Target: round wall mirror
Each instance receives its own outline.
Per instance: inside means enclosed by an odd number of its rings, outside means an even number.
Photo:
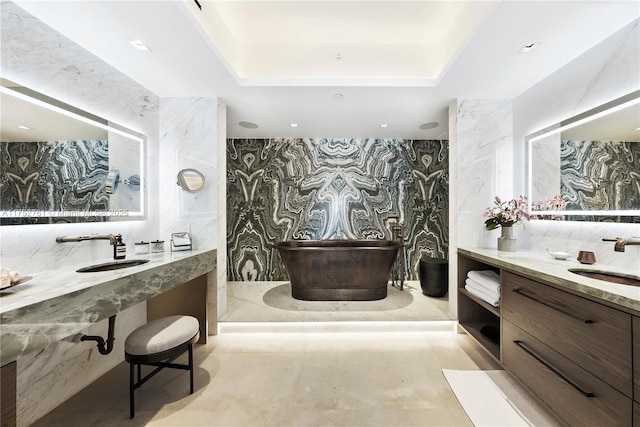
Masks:
[[[193,193],[201,191],[204,187],[205,183],[205,177],[202,173],[195,169],[188,168],[180,171],[177,176],[177,184],[185,191]]]

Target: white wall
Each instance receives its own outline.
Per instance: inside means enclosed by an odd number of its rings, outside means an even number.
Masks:
[[[452,314],[457,315],[457,247],[496,247],[499,231],[485,232],[483,214],[486,208],[491,206],[496,195],[502,198],[510,198],[512,194],[513,145],[512,114],[511,101],[497,100],[456,100],[449,106],[449,134],[450,176],[449,201],[450,205],[449,230],[449,309]]]
[[[517,97],[513,100],[514,133],[514,182],[516,193],[522,193],[524,188],[524,139],[526,135],[549,126],[562,120],[629,93],[640,88],[640,21],[636,20]],[[535,250],[561,250],[576,253],[580,250],[595,251],[597,262],[640,271],[640,246],[629,246],[624,253],[613,252],[613,243],[600,241],[605,237],[617,237],[640,236],[640,225],[624,224],[551,221],[529,221],[519,238],[523,247]]]
[[[147,167],[145,181],[148,197],[148,220],[137,221],[52,225],[0,226],[0,265],[26,274],[93,263],[102,260],[112,259],[112,247],[105,241],[59,244],[54,241],[57,236],[99,233],[122,233],[127,244],[143,239],[147,240],[157,234],[159,217],[158,212],[158,97],[28,14],[12,3],[3,2],[1,27],[2,43],[2,76],[25,86],[134,130],[147,136]],[[124,336],[146,321],[146,304],[142,303],[118,314],[116,322],[116,346],[109,356],[99,355],[92,343],[75,343],[70,340],[53,344],[42,351],[18,359],[18,426],[29,425],[118,364],[123,360]],[[106,336],[107,320],[91,326],[85,333]]]
[[[159,200],[160,220],[158,238],[165,241],[166,251],[170,248],[171,233],[187,231],[191,234],[194,248],[218,248],[217,263],[217,286],[210,289],[209,300],[209,318],[213,320],[225,313],[226,307],[226,152],[226,122],[225,107],[215,98],[162,98],[160,104],[160,138],[159,177]],[[205,187],[201,192],[191,193],[184,191],[176,184],[178,171],[187,168],[198,169],[205,177]],[[209,334],[217,333],[211,325]]]

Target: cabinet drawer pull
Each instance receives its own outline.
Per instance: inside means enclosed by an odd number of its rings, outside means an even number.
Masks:
[[[585,391],[582,388],[560,372],[534,352],[526,346],[523,342],[518,340],[514,340],[513,342],[524,351],[556,375],[573,388],[584,396],[588,398],[595,397],[593,393]]]
[[[583,323],[588,324],[595,323],[591,320],[582,318],[572,313],[549,304],[528,294],[524,292],[520,288],[516,288],[512,291],[519,294],[538,303],[548,307],[568,316],[573,318]]]

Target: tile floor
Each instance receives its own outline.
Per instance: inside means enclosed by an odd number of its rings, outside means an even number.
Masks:
[[[414,282],[404,294],[390,290],[390,301],[382,301],[375,304],[317,303],[295,306],[280,283],[263,282],[230,287],[228,322],[221,322],[219,335],[210,337],[209,343],[195,348],[195,393],[188,395],[188,375],[181,371],[165,370],[136,391],[137,407],[135,420],[128,420],[128,365],[123,363],[39,421],[35,426],[244,426],[467,426],[472,424],[442,374],[441,369],[499,369],[498,365],[466,335],[456,333],[454,321],[448,320],[446,299],[432,299],[424,297]]]

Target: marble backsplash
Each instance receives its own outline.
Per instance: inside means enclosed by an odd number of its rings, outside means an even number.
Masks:
[[[147,156],[146,173],[142,180],[147,193],[147,221],[114,221],[86,224],[0,226],[0,265],[26,273],[91,263],[112,257],[112,248],[103,241],[65,244],[55,243],[56,236],[101,233],[121,233],[126,243],[132,246],[136,240],[157,239],[159,214],[157,193],[159,116],[159,98],[140,85],[29,14],[12,2],[2,0],[1,7],[2,19],[0,30],[2,47],[1,62],[3,77],[66,103],[110,120],[147,136],[146,152]]]

